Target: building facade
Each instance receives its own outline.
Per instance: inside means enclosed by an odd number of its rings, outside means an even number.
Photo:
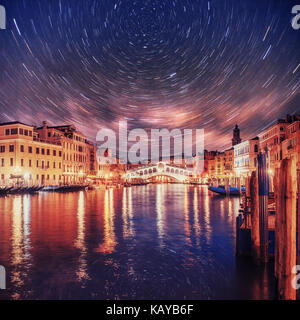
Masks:
[[[0,185],[24,185],[28,186],[39,185],[60,185],[63,181],[63,150],[62,145],[58,142],[51,142],[40,139],[34,127],[18,122],[0,124]]]
[[[287,133],[286,139],[282,142],[282,155],[283,159],[289,159],[293,157],[296,159],[297,163],[297,169],[300,169],[300,120],[298,120],[287,126],[286,134]]]
[[[259,141],[258,136],[254,138],[249,140],[244,141],[241,143],[234,146],[234,173],[237,178],[241,178],[241,182],[245,184],[245,178],[251,176],[251,173],[256,170],[257,155],[259,150]]]
[[[230,148],[232,149],[225,150],[224,154],[225,158],[225,162],[224,173],[225,176],[232,176],[234,173],[234,148]]]
[[[83,134],[76,130],[75,125],[53,126],[48,126],[45,120],[42,127],[36,128],[36,131],[40,139],[48,141],[52,143],[59,143],[62,147],[62,151],[63,171],[62,175],[64,184],[72,184],[85,183],[88,177],[93,175],[97,176],[96,167],[97,169],[96,158],[96,150],[93,144],[89,142]]]

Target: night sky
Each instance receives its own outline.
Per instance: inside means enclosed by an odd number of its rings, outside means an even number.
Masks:
[[[210,149],[221,149],[230,146],[233,126],[238,123],[241,128],[242,138],[251,138],[276,119],[288,113],[300,113],[300,30],[296,31],[291,28],[292,6],[300,1],[278,0],[138,0],[0,0],[0,4],[7,8],[7,29],[0,32],[0,122],[19,120],[26,123],[40,125],[43,119],[54,125],[72,123],[93,141],[100,127],[118,128],[118,120],[128,120],[131,128],[204,128],[206,133],[205,148]]]

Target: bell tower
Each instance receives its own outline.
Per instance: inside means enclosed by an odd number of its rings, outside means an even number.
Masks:
[[[232,146],[236,145],[240,143],[241,143],[240,133],[240,129],[239,129],[238,125],[236,125],[233,131]]]

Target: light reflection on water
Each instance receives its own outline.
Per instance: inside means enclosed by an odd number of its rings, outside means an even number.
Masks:
[[[228,199],[212,195],[206,187],[162,184],[128,188],[103,190],[65,194],[51,193],[0,198],[0,264],[6,267],[8,276],[7,283],[8,290],[0,292],[0,299],[186,299],[262,299],[273,298],[274,282],[270,270],[261,270],[253,267],[249,261],[235,258],[235,220],[239,207],[239,199],[235,198]]]

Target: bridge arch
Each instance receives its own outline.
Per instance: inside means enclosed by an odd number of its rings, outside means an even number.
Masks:
[[[186,169],[166,164],[167,163],[159,163],[155,165],[150,165],[145,168],[139,168],[128,171],[125,175],[128,180],[138,178],[145,180],[163,181],[174,181],[183,182],[188,180],[194,174],[187,169]],[[156,180],[155,177],[160,177]]]

